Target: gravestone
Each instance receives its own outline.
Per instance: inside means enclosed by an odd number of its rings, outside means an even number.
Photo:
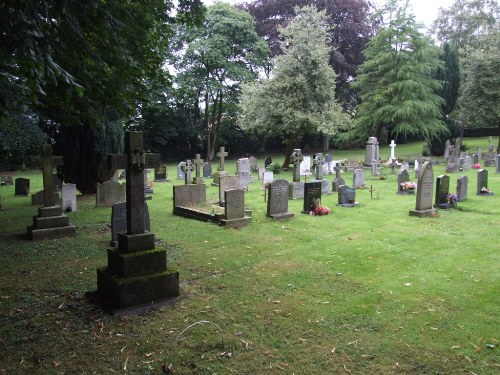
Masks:
[[[340,186],[345,185],[345,181],[344,180],[341,176],[341,169],[342,171],[341,165],[340,163],[336,163],[336,165],[334,168],[334,170],[336,174],[336,176],[332,183],[332,191],[337,192]]]
[[[262,180],[265,172],[266,171],[264,167],[258,167],[258,179],[261,180]]]
[[[490,191],[486,191],[482,189],[488,189],[488,170],[484,169],[479,169],[477,175],[477,190],[476,194],[482,196],[489,196],[494,195],[494,193]]]
[[[460,164],[461,142],[461,138],[457,137],[455,145],[451,151],[450,149],[450,154],[448,158],[447,159],[446,170],[445,168],[446,173],[450,173],[459,172],[461,167],[460,168]]]
[[[266,216],[277,220],[286,219],[294,217],[293,213],[288,212],[288,205],[289,183],[287,180],[279,179],[272,182],[269,186],[269,190],[267,204],[267,211]]]
[[[61,204],[63,212],[73,212],[77,211],[76,184],[63,184],[62,187],[61,202],[63,203]]]
[[[477,154],[472,154],[472,162],[473,164],[477,164],[479,163],[479,159]]]
[[[224,194],[226,190],[241,189],[241,184],[240,180],[238,176],[220,176],[219,181],[219,204],[224,207],[225,202],[224,198],[225,196]]]
[[[306,182],[304,185],[304,197],[303,208],[302,213],[306,214],[310,214],[310,212],[314,209],[315,205],[321,203],[321,181],[315,181],[313,182]]]
[[[248,158],[250,166],[250,171],[252,172],[256,172],[257,170],[257,158],[253,156],[251,156]]]
[[[26,196],[29,194],[30,190],[30,180],[26,178],[16,178],[15,181],[15,196]]]
[[[392,162],[397,160],[395,154],[395,149],[397,145],[396,144],[394,140],[391,140],[391,142],[389,146],[391,149],[391,151],[389,159],[389,163],[393,163]]]
[[[264,189],[266,185],[266,184],[270,184],[273,181],[274,177],[274,173],[269,171],[265,171],[263,175],[261,189]]]
[[[408,172],[410,171],[410,167],[408,162],[404,162],[400,167],[399,171],[403,170],[404,169],[408,171]]]
[[[196,205],[201,204],[206,202],[206,186],[203,184],[191,184],[189,185],[178,185],[173,187],[173,203],[174,207],[187,207]]]
[[[322,154],[323,153],[319,153],[314,156],[313,162],[315,170],[315,176],[316,180],[321,181],[323,178],[323,166],[325,162],[325,160]]]
[[[490,151],[484,154],[484,163],[485,167],[495,167],[496,161],[496,153],[492,151]]]
[[[333,162],[332,164],[333,159],[331,154],[329,153],[328,152],[325,156],[325,160],[326,172],[324,173],[332,174],[333,172]]]
[[[379,165],[375,163],[374,162],[371,166],[371,175],[372,177],[379,176]]]
[[[359,203],[355,201],[355,189],[351,187],[346,185],[343,185],[339,187],[338,192],[338,202],[337,206],[346,207],[354,207],[359,205]]]
[[[300,165],[303,160],[303,156],[300,149],[294,149],[294,151],[291,156],[291,161],[293,164],[293,177],[292,181],[295,182],[300,182]]]
[[[43,190],[31,195],[31,205],[33,206],[37,206],[44,205],[44,201],[45,197],[44,192]],[[55,202],[59,200],[59,194],[56,192],[54,192],[54,200]]]
[[[224,192],[225,208],[224,219],[220,219],[220,225],[232,228],[237,228],[242,227],[248,225],[251,221],[251,217],[245,217],[244,198],[244,191],[241,189],[229,189]],[[223,183],[221,177],[221,184]]]
[[[311,160],[310,156],[303,156],[303,160],[300,163],[300,175],[304,176],[308,176],[311,175]]]
[[[193,183],[193,179],[192,175],[193,167],[192,161],[188,159],[182,167],[184,174],[185,178],[184,179],[185,184],[191,184]]]
[[[355,189],[364,188],[365,186],[365,173],[364,169],[356,169],[353,174],[353,186]]]
[[[408,171],[405,169],[401,169],[403,170],[400,170],[397,176],[398,189],[397,194],[408,194],[409,192],[404,190],[402,185],[405,183],[410,181]]]
[[[468,155],[465,158],[463,167],[464,171],[468,171],[468,170],[472,169],[473,165],[472,160],[472,156]]]
[[[224,170],[225,166],[225,157],[227,157],[229,153],[225,151],[225,147],[220,147],[220,151],[217,153],[217,157],[219,157],[219,166],[216,173],[213,174],[213,179],[212,186],[219,186],[219,180],[220,176],[226,176],[229,174]]]
[[[68,216],[63,213],[61,206],[57,205],[58,196],[54,191],[53,170],[54,166],[58,166],[63,165],[63,158],[60,156],[52,156],[52,145],[48,144],[42,144],[41,149],[42,167],[43,177],[44,207],[38,207],[38,215],[33,217],[33,224],[27,227],[28,237],[32,240],[39,240],[52,239],[72,236],[76,234],[76,227],[69,222]]]
[[[448,201],[449,187],[449,182],[450,178],[446,175],[441,175],[437,177],[436,182],[435,198],[434,207],[436,208],[447,209],[451,207]]]
[[[356,163],[355,160],[351,159],[348,159],[347,164],[347,171],[352,171],[352,172],[354,171],[356,167]]]
[[[447,140],[445,144],[444,154],[444,158],[447,159],[450,155],[450,150],[451,144],[450,140]]]
[[[126,183],[120,183],[116,181],[112,180],[108,180],[102,184],[97,183],[96,196],[96,207],[111,207],[113,204],[127,200],[126,199]]]
[[[250,173],[248,172],[238,172],[237,175],[240,179],[241,188],[248,192],[249,189],[249,185],[252,181],[252,177]]]
[[[192,164],[194,164],[195,173],[195,177],[192,180],[194,184],[201,184],[203,183],[202,174],[202,169],[204,161],[205,160],[201,159],[201,155],[200,154],[196,154],[196,158],[192,160]]]
[[[248,186],[252,181],[250,162],[248,158],[242,158],[237,161],[237,170],[236,175],[240,178],[241,186],[245,191],[248,191]]]
[[[496,173],[500,173],[500,155],[499,153],[496,157]]]
[[[290,200],[301,199],[304,197],[304,182],[293,182],[293,181],[289,183],[289,191],[288,196]]]
[[[147,194],[153,194],[154,192],[152,184],[150,180],[148,180],[148,176],[149,170],[145,169],[144,172],[144,193]]]
[[[467,200],[468,188],[468,177],[466,176],[460,176],[457,180],[457,201],[460,202]]]
[[[425,161],[422,165],[420,171],[420,175],[417,184],[416,205],[415,209],[410,211],[409,214],[410,216],[414,216],[422,218],[431,216],[436,217],[436,211],[433,207],[433,200],[434,178],[431,162]]]
[[[1,175],[0,177],[0,181],[1,185],[13,185],[13,179],[11,175]]]
[[[211,178],[212,176],[212,166],[210,162],[205,162],[203,166],[203,177],[206,178]]]
[[[379,164],[379,143],[376,137],[369,137],[366,145],[365,160],[365,165],[370,166],[374,163]]]
[[[154,181],[157,182],[165,182],[169,181],[168,177],[167,166],[166,164],[161,164],[159,167],[154,169]]]
[[[155,246],[154,234],[145,230],[145,214],[143,172],[145,167],[159,167],[159,155],[145,155],[143,148],[143,137],[141,132],[125,132],[125,144],[126,154],[108,155],[111,170],[126,168],[126,206],[127,228],[126,233],[118,233],[118,248],[108,248],[108,266],[97,269],[97,293],[103,304],[120,309],[135,306],[146,306],[150,309],[159,306],[168,299],[179,295],[179,273],[167,271],[167,261],[166,250]]]
[[[322,181],[321,179],[322,191],[322,195],[329,195],[331,193],[331,189],[330,182],[328,180],[324,179]]]
[[[272,162],[272,158],[269,156],[267,156],[264,160],[264,167],[267,168]]]
[[[111,229],[112,235],[111,246],[117,246],[118,242],[118,233],[122,232],[126,232],[127,228],[126,202],[120,202],[113,204],[112,208],[111,221]],[[150,218],[148,206],[145,201],[144,214],[144,226],[146,231],[150,232]]]
[[[55,192],[61,192],[62,186],[63,183],[61,179],[58,175],[59,174],[54,173],[53,176],[53,182],[54,186],[53,188]]]
[[[184,170],[186,163],[187,162],[183,161],[179,163],[177,167],[177,179],[180,180],[185,180],[186,176]]]
[[[477,151],[476,152],[478,156],[478,160],[482,160],[482,151],[481,147],[477,147]]]

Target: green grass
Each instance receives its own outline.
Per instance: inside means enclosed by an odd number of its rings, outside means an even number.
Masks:
[[[144,315],[118,318],[107,315],[87,300],[85,293],[96,289],[96,268],[106,265],[106,250],[111,234],[107,226],[112,211],[108,208],[95,208],[95,196],[78,197],[78,211],[68,214],[77,228],[77,237],[51,241],[31,242],[24,239],[25,229],[36,212],[28,197],[14,197],[14,187],[0,187],[4,211],[0,211],[0,246],[2,257],[0,280],[0,373],[87,374],[127,373],[132,374],[192,373],[209,374],[497,374],[499,369],[499,277],[500,175],[489,167],[489,187],[497,194],[488,198],[475,196],[476,170],[463,173],[469,177],[469,200],[459,203],[459,210],[440,211],[437,219],[415,219],[407,214],[415,205],[415,196],[397,196],[397,177],[390,174],[386,180],[371,180],[367,172],[367,184],[374,187],[374,200],[367,189],[355,192],[360,208],[336,208],[336,195],[323,196],[322,203],[334,211],[327,217],[301,215],[302,200],[289,201],[289,210],[297,215],[291,220],[277,223],[265,217],[266,205],[257,180],[245,196],[247,207],[253,210],[253,223],[239,231],[172,216],[172,184],[178,184],[173,163],[169,168],[172,183],[155,183],[153,201],[149,201],[152,229],[162,246],[167,246],[169,265],[181,272],[181,300],[175,306]],[[396,155],[410,159],[420,151],[422,144],[398,145]],[[364,159],[364,151],[333,151],[334,159]],[[33,193],[42,188],[40,173],[17,173],[30,178]],[[196,324],[176,340],[182,331],[193,323],[207,320],[220,326],[224,342],[214,324]],[[486,149],[487,139],[470,139],[466,143]],[[216,200],[217,188],[208,186],[208,199]],[[434,167],[435,176],[445,173],[443,163]],[[455,190],[457,174],[451,174],[451,191]],[[291,180],[290,171],[274,176]],[[228,161],[226,169],[234,173],[234,162]],[[381,148],[381,157],[389,156],[389,148]],[[350,172],[343,176],[350,183]],[[274,162],[283,156],[273,155]]]

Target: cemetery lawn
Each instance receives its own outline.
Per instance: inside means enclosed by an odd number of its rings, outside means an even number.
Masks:
[[[107,265],[106,248],[110,240],[110,208],[95,208],[95,196],[78,196],[78,211],[69,213],[70,221],[77,226],[77,237],[31,243],[26,238],[26,227],[37,212],[29,197],[14,197],[14,186],[0,186],[3,209],[0,213],[0,252],[2,257],[0,279],[0,374],[80,374],[380,374],[498,374],[500,369],[499,284],[500,173],[489,167],[489,187],[496,195],[488,197],[475,196],[477,170],[450,174],[450,191],[454,192],[459,175],[469,176],[468,201],[459,202],[458,209],[440,210],[438,218],[420,219],[407,215],[415,206],[415,195],[397,195],[397,176],[389,174],[385,180],[366,178],[367,188],[355,191],[359,207],[351,208],[336,207],[337,194],[323,196],[322,203],[333,211],[327,216],[301,215],[302,200],[289,201],[289,211],[296,213],[292,220],[280,222],[265,218],[266,204],[255,173],[244,203],[253,213],[252,225],[236,230],[172,215],[172,185],[182,183],[175,179],[175,164],[168,165],[171,183],[155,183],[153,199],[148,202],[157,245],[168,248],[168,268],[180,271],[181,297],[176,305],[139,316],[112,317],[90,302],[96,287],[96,268]],[[413,158],[421,149],[421,144],[397,145],[396,156]],[[30,177],[32,193],[42,189],[41,172],[18,172],[16,177]],[[216,200],[218,191],[207,178],[207,200]],[[470,147],[486,146],[486,138],[465,140]],[[434,177],[444,174],[444,164],[434,166]],[[348,151],[334,152],[334,159],[350,157]],[[234,174],[234,161],[226,161],[226,171]],[[291,171],[274,176],[291,181]],[[343,173],[344,180],[350,184],[353,173]],[[364,157],[362,149],[353,153],[358,160]],[[380,150],[382,158],[390,155],[387,147]],[[413,168],[409,178],[415,182]],[[370,184],[374,190],[370,199]]]

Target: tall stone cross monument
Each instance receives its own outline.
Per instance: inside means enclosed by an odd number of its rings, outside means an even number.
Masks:
[[[300,164],[303,160],[303,156],[301,153],[301,149],[294,149],[294,151],[291,156],[291,160],[293,164],[293,182],[300,182]]]
[[[314,162],[315,168],[316,180],[323,180],[323,165],[325,164],[325,160],[322,153],[318,153],[314,158],[313,164]]]
[[[196,154],[196,159],[193,159],[192,161],[195,166],[195,177],[192,181],[196,184],[201,184],[203,183],[202,174],[201,170],[204,162],[203,158],[202,160],[200,154]]]
[[[213,180],[212,184],[213,186],[217,186],[219,185],[219,181],[221,176],[226,176],[229,174],[228,173],[224,171],[224,167],[225,159],[228,155],[228,152],[225,151],[225,147],[220,147],[220,151],[216,155],[220,158],[220,164],[217,170],[217,172],[213,174]]]
[[[97,269],[97,289],[99,298],[106,306],[119,309],[133,306],[144,305],[146,309],[161,305],[166,299],[179,296],[179,274],[175,272],[171,273],[167,272],[167,258],[165,249],[155,247],[154,234],[145,230],[144,213],[144,168],[149,167],[159,168],[160,163],[158,154],[145,154],[143,148],[143,137],[142,132],[126,132],[125,137],[126,154],[107,155],[112,170],[126,168],[126,199],[127,233],[122,232],[118,234],[118,248],[108,248],[108,266]]]
[[[44,143],[41,147],[41,153],[43,177],[44,195],[44,207],[38,208],[38,215],[33,218],[33,225],[27,227],[28,235],[31,240],[51,239],[65,237],[74,235],[77,232],[75,226],[69,223],[69,218],[63,213],[61,208],[56,201],[58,198],[54,191],[53,174],[53,167],[63,165],[63,156],[52,156],[52,145]]]

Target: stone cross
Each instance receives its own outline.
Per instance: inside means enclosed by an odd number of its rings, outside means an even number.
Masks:
[[[336,164],[334,168],[335,174],[336,174],[336,178],[340,178],[341,176],[341,169],[342,171],[341,165],[340,163],[336,163]]]
[[[185,175],[185,184],[191,184],[192,182],[192,174],[193,168],[192,161],[190,160],[186,160],[184,165],[182,165],[182,169]]]
[[[325,162],[325,160],[322,153],[317,153],[314,159],[315,170],[316,174],[316,180],[322,180],[323,178],[323,166]]]
[[[395,170],[396,164],[397,166],[396,162],[396,159],[393,159],[390,164],[391,168],[391,174],[396,174]]]
[[[53,174],[53,170],[54,166],[59,166],[63,165],[63,156],[52,156],[52,145],[48,144],[42,144],[41,147],[42,169],[43,173],[44,199],[44,203],[45,207],[51,207],[56,205],[54,190]]]
[[[391,140],[391,142],[389,146],[391,149],[391,154],[389,160],[390,161],[397,159],[395,157],[395,149],[396,145],[394,140]]]
[[[205,160],[201,159],[200,154],[196,154],[196,159],[193,159],[192,161],[195,166],[195,172],[196,176],[194,180],[195,183],[201,183],[203,182],[201,173],[201,169]]]
[[[160,159],[159,154],[145,154],[143,147],[143,136],[142,132],[125,132],[125,154],[108,154],[108,160],[111,170],[122,169],[126,169],[126,196],[127,234],[145,234],[144,209],[145,211],[144,196],[144,169],[147,167],[159,168],[160,164]]]
[[[227,152],[225,152],[225,147],[220,147],[220,152],[217,153],[217,155],[220,159],[220,165],[218,169],[220,171],[224,171],[224,165],[225,157],[229,156]]]
[[[488,150],[489,152],[493,152],[492,136],[489,136],[488,141],[489,145],[488,143]]]
[[[294,151],[291,156],[291,160],[293,164],[293,182],[300,182],[300,164],[303,160],[303,156],[301,153],[301,149],[294,149]]]

